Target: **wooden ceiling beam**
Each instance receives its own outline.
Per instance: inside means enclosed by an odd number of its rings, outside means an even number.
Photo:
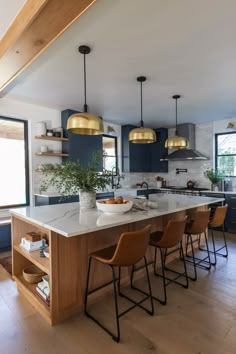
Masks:
[[[82,15],[96,0],[28,0],[25,5],[19,13],[6,33],[0,41],[0,91],[4,89],[11,82],[32,62],[55,40]]]

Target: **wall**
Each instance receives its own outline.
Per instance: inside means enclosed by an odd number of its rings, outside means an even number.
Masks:
[[[195,135],[196,139],[196,150],[197,150],[207,156],[210,160],[194,161],[169,161],[169,173],[128,173],[124,174],[125,178],[122,182],[122,187],[135,187],[136,183],[140,183],[143,181],[147,181],[150,186],[155,186],[156,182],[155,177],[158,175],[166,179],[168,185],[181,186],[185,186],[188,180],[192,180],[196,181],[196,186],[210,188],[211,186],[209,180],[204,177],[204,172],[206,169],[214,167],[214,134],[222,132],[226,132],[233,131],[226,128],[230,119],[226,119],[224,120],[216,121],[208,123],[196,125]],[[176,174],[176,168],[180,168],[187,169],[187,173]],[[174,136],[174,129],[169,129],[169,136]],[[236,189],[236,178],[232,178],[234,188]],[[236,119],[231,119],[230,121],[234,122],[236,127]]]
[[[34,191],[38,189],[40,184],[40,173],[35,171],[37,167],[40,163],[53,162],[60,162],[61,159],[57,157],[52,158],[35,156],[35,152],[40,151],[40,145],[49,145],[53,148],[61,149],[61,143],[59,142],[54,143],[43,140],[37,140],[33,137],[37,134],[37,129],[36,123],[42,121],[46,122],[48,128],[55,128],[61,126],[61,115],[60,111],[52,109],[47,108],[40,106],[6,98],[0,98],[0,115],[6,117],[22,119],[28,121],[29,154],[30,185],[30,203],[33,204],[33,195]]]

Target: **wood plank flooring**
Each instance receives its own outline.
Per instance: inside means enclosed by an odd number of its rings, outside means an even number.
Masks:
[[[155,314],[152,318],[140,309],[135,309],[121,318],[121,341],[118,345],[107,334],[88,318],[80,314],[65,322],[52,328],[18,292],[14,281],[12,281],[7,272],[0,266],[0,354],[130,354],[144,354],[148,353],[169,354],[236,354],[236,234],[228,234],[229,259],[218,257],[217,266],[210,271],[198,270],[198,282],[191,282],[188,290],[172,284],[167,288],[168,294],[168,304],[164,307],[155,301]],[[100,302],[91,306],[91,310],[112,328],[114,323],[112,319],[114,305],[112,296],[108,296]],[[158,278],[151,276],[153,292],[160,295],[161,287]],[[126,309],[127,303],[125,299],[120,299],[120,310]],[[139,286],[145,287],[146,283],[144,279],[137,282]],[[137,297],[136,292],[124,289],[131,295]]]

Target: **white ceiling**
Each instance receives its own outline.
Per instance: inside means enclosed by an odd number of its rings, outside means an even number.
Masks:
[[[27,0],[0,0],[0,39],[1,39],[21,9],[26,1]]]
[[[68,108],[83,110],[83,56],[78,53],[78,45],[89,44],[93,50],[87,57],[87,98],[90,112],[100,115],[107,121],[125,124],[129,123],[138,124],[140,119],[140,87],[136,80],[138,75],[145,75],[149,78],[143,85],[144,122],[148,127],[173,126],[175,119],[175,109],[174,102],[171,98],[174,93],[184,96],[179,100],[178,111],[179,122],[204,122],[236,116],[236,46],[235,42],[236,26],[236,0],[100,0],[39,57],[4,93],[7,97],[35,103],[62,110]]]

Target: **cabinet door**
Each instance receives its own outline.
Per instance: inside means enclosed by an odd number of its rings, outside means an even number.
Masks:
[[[165,147],[165,142],[168,137],[168,130],[165,128],[161,128],[159,129],[155,129],[156,133],[157,139],[156,143],[149,144],[150,156],[149,154],[150,162],[150,167],[149,172],[168,172],[168,161],[161,161],[159,160],[163,158],[168,154],[168,150]]]
[[[228,204],[228,209],[225,222],[226,228],[230,230],[236,231],[236,195],[226,194],[225,197],[225,203]]]
[[[137,127],[130,125],[124,125],[126,126],[122,126],[122,171],[125,172],[148,172],[149,170],[149,152],[148,145],[146,144],[136,144],[130,143],[128,138],[129,134],[130,131]]]
[[[70,139],[68,142],[63,142],[63,151],[69,154],[69,158],[63,158],[63,161],[79,161],[84,167],[88,167],[89,160],[91,159],[92,154],[99,151],[102,155],[102,135],[93,136],[74,134],[67,131],[66,127],[68,118],[73,114],[79,112],[68,109],[61,112],[62,126],[64,130],[64,136]],[[99,165],[98,171],[102,171],[102,156]]]

